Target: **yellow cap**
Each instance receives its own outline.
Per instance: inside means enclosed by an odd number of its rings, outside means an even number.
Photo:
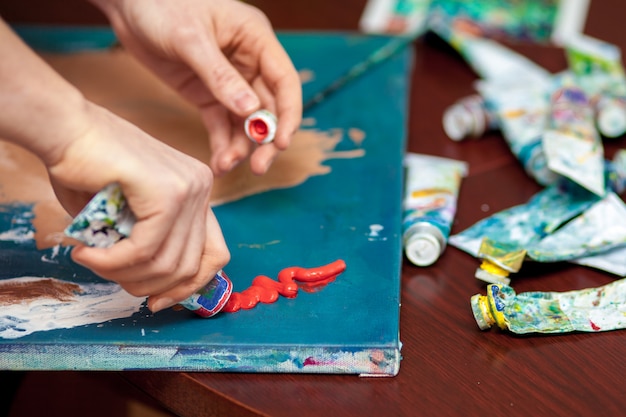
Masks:
[[[480,329],[485,330],[491,328],[494,323],[498,325],[499,328],[504,329],[508,328],[506,320],[503,311],[503,306],[498,298],[497,294],[502,286],[495,284],[491,284],[487,286],[487,295],[485,296],[478,294],[471,297],[471,304],[474,317]]]
[[[486,330],[490,329],[495,322],[494,317],[489,313],[488,302],[487,297],[479,294],[475,294],[475,295],[471,297],[471,305],[473,314],[476,321],[478,325],[481,330]]]

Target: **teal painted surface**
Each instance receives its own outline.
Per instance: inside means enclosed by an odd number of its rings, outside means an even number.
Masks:
[[[130,318],[76,328],[33,333],[20,339],[0,340],[0,369],[182,369],[227,371],[373,373],[395,374],[399,364],[399,307],[400,301],[402,166],[406,138],[408,81],[412,60],[412,51],[407,49],[353,81],[304,115],[316,119],[315,130],[343,129],[343,138],[335,149],[343,151],[359,148],[366,150],[363,157],[325,161],[332,169],[331,174],[313,177],[298,187],[267,192],[217,207],[215,211],[232,254],[231,262],[225,268],[237,292],[247,288],[255,276],[261,274],[274,278],[281,269],[291,266],[317,267],[342,258],[348,268],[334,282],[314,294],[301,291],[296,299],[281,298],[274,304],[257,306],[254,310],[220,314],[210,319],[203,319],[188,311],[167,310],[154,315],[144,308]],[[345,33],[280,33],[280,39],[298,68],[314,71],[315,79],[304,85],[304,100],[311,96],[388,40],[384,37],[367,37]],[[41,263],[42,252],[27,244],[1,243],[2,279],[25,275],[51,276],[70,281],[87,282],[99,279],[70,261],[67,253],[57,254],[58,264]],[[4,207],[9,216],[0,217],[0,231],[9,229],[11,213],[28,217],[29,205]],[[347,135],[348,128],[356,128],[365,132],[365,140],[357,146]],[[373,235],[370,225],[381,225],[382,229]]]

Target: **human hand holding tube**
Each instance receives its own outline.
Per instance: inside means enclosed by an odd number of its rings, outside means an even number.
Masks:
[[[90,111],[90,129],[73,140],[65,150],[61,159],[47,166],[58,199],[72,216],[78,213],[92,194],[113,181],[120,184],[136,217],[136,222],[131,236],[106,249],[77,246],[72,253],[72,260],[87,267],[100,276],[119,283],[126,291],[135,296],[149,296],[148,306],[154,312],[178,303],[205,285],[229,261],[229,253],[217,221],[209,205],[212,177],[210,169],[203,163],[166,145],[105,110],[94,106]]]
[[[288,56],[278,41],[266,16],[257,9],[242,2],[233,0],[92,0],[107,15],[124,47],[132,53],[145,65],[198,108],[209,134],[212,154],[210,165],[216,175],[226,173],[250,155],[250,167],[255,174],[265,173],[280,150],[286,149],[301,120],[302,101],[299,77]],[[244,119],[259,108],[266,108],[278,116],[276,139],[271,143],[258,147],[248,140],[242,128]]]

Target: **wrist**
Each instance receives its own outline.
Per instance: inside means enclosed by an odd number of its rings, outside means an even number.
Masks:
[[[81,92],[63,78],[21,41],[4,22],[0,19],[0,43],[3,47],[3,52],[8,59],[0,60],[0,106],[0,138],[13,142],[33,152],[47,164],[52,163],[62,155],[63,151],[72,140],[88,129],[89,114],[88,103]]]

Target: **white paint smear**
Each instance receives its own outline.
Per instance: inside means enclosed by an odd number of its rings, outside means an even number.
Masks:
[[[52,298],[41,297],[34,300],[17,304],[2,305],[0,311],[0,338],[7,339],[19,338],[35,332],[75,327],[84,325],[101,323],[115,319],[129,317],[140,309],[146,298],[131,296],[116,283],[75,283],[81,287],[82,293],[76,295],[69,301],[62,301]],[[55,279],[53,278],[21,277],[2,281],[7,284],[18,279],[20,283],[31,281]]]

